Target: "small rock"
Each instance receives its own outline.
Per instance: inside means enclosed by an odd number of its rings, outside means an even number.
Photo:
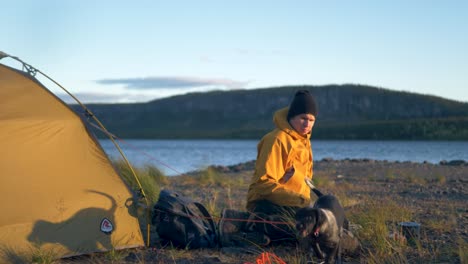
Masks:
[[[461,166],[466,165],[466,162],[463,160],[453,160],[449,161],[446,165],[451,166]]]

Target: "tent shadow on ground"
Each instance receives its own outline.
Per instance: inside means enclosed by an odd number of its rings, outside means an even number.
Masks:
[[[115,214],[117,207],[117,201],[111,196],[102,192],[92,190],[88,190],[88,192],[104,196],[110,200],[112,204],[110,209],[92,207],[81,209],[69,218],[61,222],[55,223],[43,220],[36,221],[32,230],[27,239],[34,245],[42,245],[48,243],[60,244],[68,250],[74,253],[77,249],[77,245],[87,245],[84,247],[94,249],[103,248],[109,250],[113,248],[113,242],[110,234],[106,234],[100,230],[101,221],[106,217],[112,224],[114,229],[116,228],[115,223]],[[77,234],[82,232],[91,233],[90,237],[94,240],[82,241],[76,241],[75,237]]]

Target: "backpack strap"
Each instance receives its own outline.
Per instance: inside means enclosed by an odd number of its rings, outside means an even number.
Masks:
[[[196,205],[210,225],[210,230],[213,230],[213,239],[210,240],[210,245],[213,247],[217,245],[217,239],[216,239],[218,235],[217,232],[217,227],[211,215],[210,214],[202,204],[198,202],[194,202],[195,206]]]

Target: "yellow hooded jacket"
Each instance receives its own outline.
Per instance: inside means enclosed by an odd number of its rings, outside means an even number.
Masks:
[[[276,111],[273,120],[277,128],[265,135],[258,144],[257,149],[258,151],[255,170],[248,192],[247,203],[247,210],[252,211],[255,205],[253,201],[260,200],[268,200],[280,206],[287,206],[304,207],[310,204],[310,189],[305,182],[305,178],[312,179],[313,173],[313,163],[312,152],[310,142],[310,134],[304,136],[296,132],[291,126],[287,120],[288,107]],[[294,174],[286,183],[280,183],[280,179],[285,175],[286,171],[290,170],[294,167]]]

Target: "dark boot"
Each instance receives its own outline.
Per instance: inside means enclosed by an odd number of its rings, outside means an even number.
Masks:
[[[255,245],[265,246],[269,244],[270,240],[265,234],[251,231],[246,228],[246,224],[251,214],[247,212],[233,210],[229,209],[224,209],[221,216],[218,227],[219,235],[220,247],[245,247]]]

